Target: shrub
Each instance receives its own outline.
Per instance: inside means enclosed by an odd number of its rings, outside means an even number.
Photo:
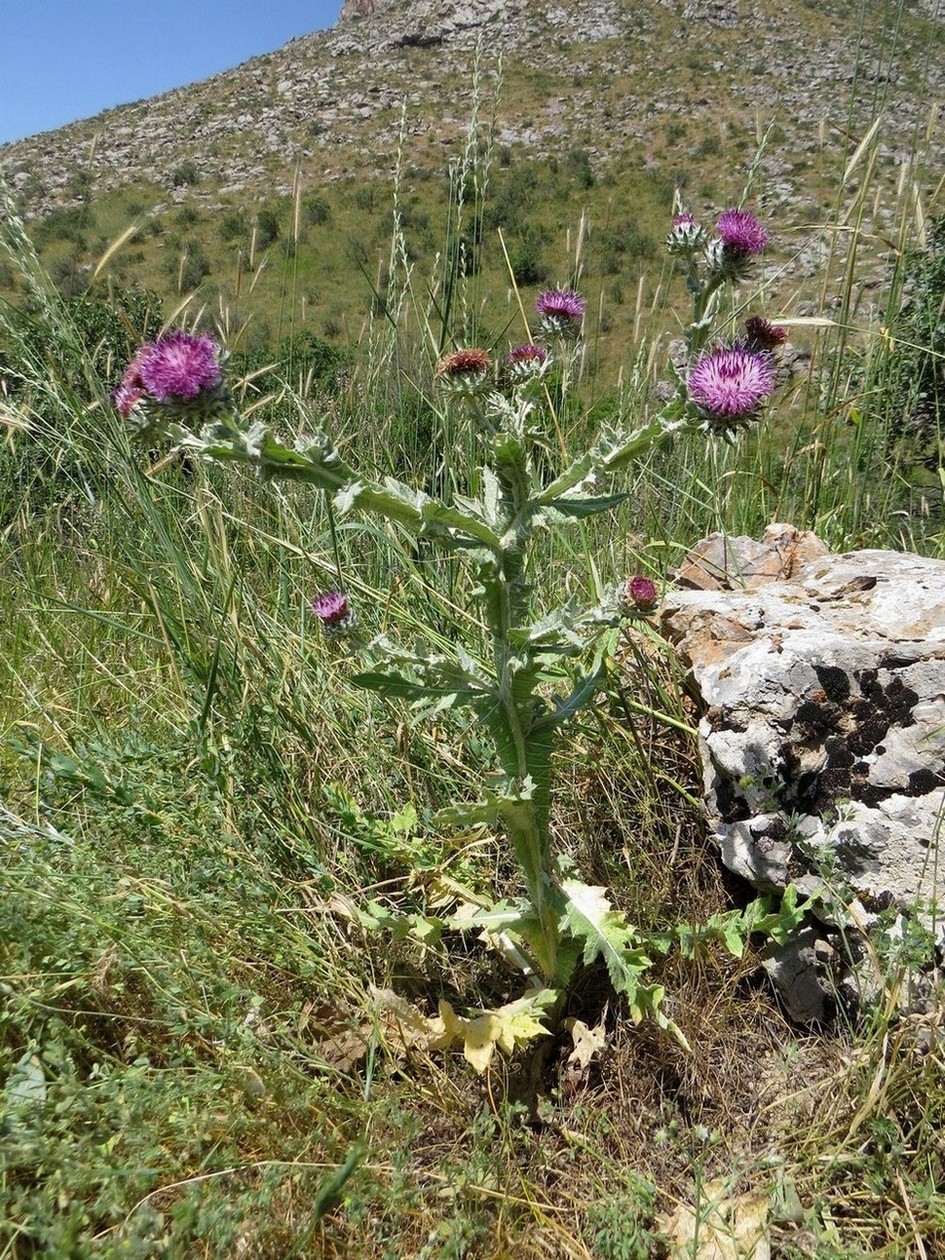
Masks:
[[[355,191],[354,196],[354,203],[357,208],[363,211],[373,211],[376,204],[376,187],[372,184],[360,185]]]
[[[275,211],[269,208],[263,208],[256,214],[256,241],[257,247],[265,249],[278,239],[281,230],[279,217]]]
[[[521,238],[510,253],[510,264],[513,276],[518,285],[535,285],[545,283],[549,273],[539,254],[540,243],[535,236],[530,234]]]
[[[219,232],[221,239],[227,242],[240,240],[244,239],[247,233],[247,226],[245,216],[242,210],[232,210],[224,214],[219,225]]]
[[[177,291],[183,293],[195,290],[210,272],[211,267],[199,244],[194,241],[182,242],[180,255],[176,257],[172,255],[166,263],[166,271],[176,283]]]
[[[587,189],[594,187],[596,181],[588,153],[584,150],[573,149],[568,152],[566,163],[566,169],[569,176],[578,183],[579,188]]]
[[[74,297],[84,292],[88,286],[88,274],[81,264],[81,256],[74,253],[54,259],[50,266],[50,276],[59,292],[66,298]]]
[[[322,197],[316,194],[312,194],[303,199],[302,206],[302,217],[304,222],[311,226],[318,226],[327,225],[331,220],[331,209],[329,203]]]
[[[923,442],[930,442],[937,448],[945,431],[945,214],[931,219],[927,226],[927,245],[906,255],[903,267],[905,297],[892,323],[892,337],[887,342],[887,385],[882,391],[883,401],[893,419],[894,431],[897,435],[914,434]],[[936,461],[942,457],[934,449],[929,456]]]
[[[199,179],[199,172],[195,162],[192,160],[186,160],[175,167],[171,175],[171,182],[174,187],[187,186],[196,184]]]
[[[68,240],[80,245],[85,243],[84,233],[95,227],[95,217],[87,207],[55,207],[33,227],[33,238],[38,247],[56,240]]]

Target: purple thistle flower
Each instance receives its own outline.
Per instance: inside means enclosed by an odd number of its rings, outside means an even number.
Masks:
[[[444,355],[437,363],[435,369],[435,378],[441,386],[453,393],[472,400],[489,390],[491,383],[491,361],[489,356],[484,350],[477,348],[463,348]]]
[[[668,252],[675,255],[690,255],[698,248],[704,246],[706,239],[706,234],[704,230],[697,222],[693,214],[689,212],[680,212],[673,217],[671,229],[666,239],[665,245]]]
[[[542,292],[536,300],[535,307],[544,329],[548,332],[562,336],[577,335],[586,309],[585,300],[572,289],[553,289]]]
[[[513,347],[507,357],[506,364],[508,375],[513,381],[522,384],[541,378],[551,363],[551,358],[546,348],[529,343]]]
[[[730,209],[720,215],[716,230],[727,251],[743,256],[757,255],[763,251],[768,241],[768,232],[752,213],[746,210]]]
[[[150,398],[159,403],[191,402],[218,388],[223,380],[219,359],[220,349],[213,337],[175,330],[142,348],[136,357],[139,384]]]
[[[626,595],[632,606],[632,610],[644,613],[651,611],[656,605],[658,601],[658,592],[655,583],[651,580],[641,575],[637,575],[628,581],[626,585]]]
[[[743,345],[738,344],[728,347],[721,347],[704,353],[690,371],[687,383],[690,398],[706,413],[709,419],[726,427],[753,419],[756,415],[761,402],[773,392],[775,380],[773,360],[770,354],[753,350]]]
[[[330,634],[342,632],[349,628],[353,620],[353,614],[349,607],[346,596],[339,592],[330,592],[319,595],[310,601],[310,608],[315,617],[321,622],[322,627],[326,634]]]

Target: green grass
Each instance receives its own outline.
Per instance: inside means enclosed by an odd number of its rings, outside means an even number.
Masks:
[[[749,1189],[769,1198],[774,1255],[929,1257],[944,1246],[941,1050],[921,1054],[891,1006],[814,1034],[789,1026],[772,1003],[753,949],[738,963],[710,945],[695,963],[672,958],[657,970],[692,1056],[649,1027],[633,1028],[591,970],[567,1013],[606,1030],[608,1048],[585,1074],[573,1069],[562,1037],[473,1076],[460,1055],[405,1050],[370,988],[393,989],[432,1016],[441,996],[461,1007],[507,1002],[512,981],[479,940],[440,950],[386,938],[356,913],[367,903],[425,913],[461,886],[516,892],[514,869],[498,838],[484,829],[446,838],[431,822],[436,809],[472,795],[490,751],[482,731],[450,710],[425,719],[352,686],[356,663],[313,626],[307,600],[335,585],[353,594],[365,638],[383,630],[427,644],[473,635],[460,568],[357,516],[333,528],[320,496],[130,448],[107,398],[120,367],[121,329],[88,341],[88,326],[50,287],[12,217],[3,228],[23,303],[1,313],[7,391],[0,408],[0,831],[5,851],[0,902],[0,1256],[108,1256],[659,1257],[666,1214],[722,1179],[731,1198]],[[918,469],[897,434],[894,339],[883,335],[901,306],[907,248],[921,239],[912,184],[890,201],[866,151],[836,200],[824,264],[812,293],[831,326],[795,331],[812,358],[765,429],[734,448],[692,443],[660,453],[634,472],[619,517],[556,539],[547,559],[557,597],[644,570],[661,578],[710,529],[757,535],[773,519],[814,529],[836,549],[890,545],[945,557],[941,467]],[[314,285],[320,310],[354,311],[349,276],[328,269],[357,220],[385,274],[383,306],[365,285],[359,349],[338,386],[269,403],[289,434],[323,419],[364,465],[427,485],[462,484],[472,448],[430,389],[437,353],[474,329],[487,343],[525,334],[498,255],[464,278],[443,261],[474,215],[532,178],[543,195],[563,178],[544,163],[508,166],[467,140],[468,200],[409,192],[406,151],[396,198],[404,229],[391,235],[392,207],[352,186],[322,189],[330,216],[291,257],[274,254],[253,288],[226,310],[235,331],[249,315],[284,333],[301,330],[297,294]],[[730,910],[740,899],[703,838],[693,717],[679,666],[654,632],[627,633],[602,701],[573,725],[556,764],[556,838],[590,882],[604,885],[644,932]],[[638,298],[634,278],[610,332],[599,331],[593,297],[584,377],[559,415],[556,440],[575,450],[602,419],[646,408],[674,325],[674,288],[654,259]],[[579,159],[566,196],[533,198],[553,279],[572,275],[585,195],[596,195],[598,223],[625,223],[660,241],[666,190],[643,182],[582,188]],[[866,310],[859,281],[890,232],[895,246],[884,284]],[[197,224],[162,214],[164,232],[202,230],[215,267],[224,267],[225,245],[198,208]],[[581,285],[609,301],[609,278],[591,231]],[[112,240],[127,224],[126,193],[96,207],[97,231]],[[160,235],[140,243],[151,277]],[[132,346],[148,313],[140,307],[125,331]]]

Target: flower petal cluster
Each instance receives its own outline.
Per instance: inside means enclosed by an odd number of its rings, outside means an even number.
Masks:
[[[768,231],[749,210],[730,209],[721,214],[717,224],[716,231],[727,250],[744,255],[756,255],[762,253],[768,241]]]
[[[735,281],[744,278],[750,273],[752,262],[764,249],[768,240],[768,231],[749,210],[731,209],[721,213],[716,226],[716,235],[706,246],[705,255],[709,271],[724,279]]]
[[[521,382],[530,380],[542,375],[550,365],[552,359],[547,349],[538,345],[528,343],[513,347],[508,354],[506,362],[508,373],[514,380]]]
[[[636,575],[626,583],[625,591],[626,599],[630,606],[630,610],[642,613],[648,613],[656,606],[659,597],[657,587],[653,581],[641,575]]]
[[[565,337],[576,337],[580,331],[586,308],[585,300],[575,290],[568,288],[557,288],[544,291],[536,298],[535,308],[545,332],[553,335]]]
[[[330,635],[344,633],[353,625],[354,617],[345,595],[339,592],[327,592],[319,595],[310,601],[310,608],[313,614],[319,621],[325,633]]]
[[[140,351],[139,375],[145,389],[156,402],[178,401],[190,403],[203,394],[213,391],[223,381],[219,358],[219,347],[213,338],[207,335],[195,335],[176,329]]]
[[[755,420],[763,400],[772,394],[775,382],[775,370],[772,356],[737,343],[731,346],[722,346],[702,354],[688,374],[687,385],[690,399],[699,407],[707,421],[714,427],[728,429]]]
[[[198,407],[211,400],[216,401],[223,382],[220,346],[211,336],[175,330],[141,347],[127,368],[112,398],[120,413],[127,418],[140,403],[152,403],[164,406]]]
[[[761,316],[751,316],[745,321],[746,343],[749,349],[763,351],[774,352],[787,340],[788,334],[787,329],[773,323]]]

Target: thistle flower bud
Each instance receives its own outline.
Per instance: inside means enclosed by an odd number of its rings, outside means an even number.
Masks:
[[[749,350],[773,353],[788,339],[788,333],[786,329],[773,323],[761,316],[750,316],[745,322],[746,338],[745,343]]]
[[[626,583],[624,602],[629,612],[648,614],[656,607],[659,597],[657,587],[653,581],[641,575],[636,575]]]
[[[682,212],[674,217],[671,229],[666,239],[666,248],[669,253],[675,255],[690,255],[700,248],[704,248],[707,239],[705,231],[696,221],[693,215],[688,212]]]
[[[509,376],[517,382],[523,382],[531,380],[542,375],[550,365],[551,359],[548,351],[543,347],[529,343],[513,347],[508,354],[506,364]]]

